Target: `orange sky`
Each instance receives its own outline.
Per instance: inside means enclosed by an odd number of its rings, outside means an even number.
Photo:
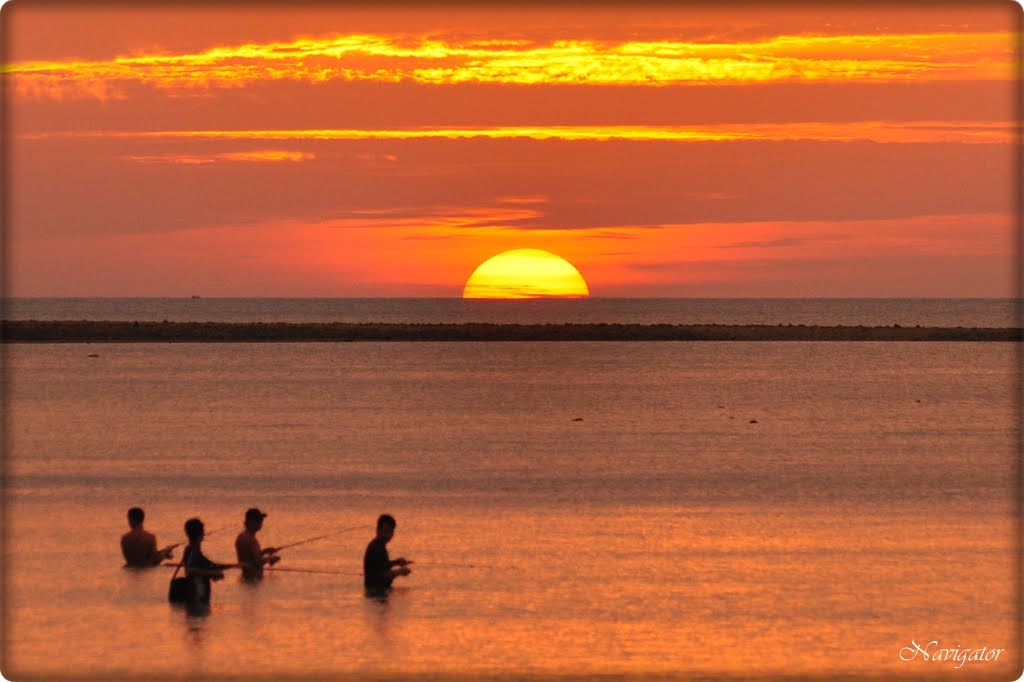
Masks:
[[[575,263],[595,296],[1013,296],[1016,221],[1014,145],[1021,134],[1014,103],[1020,6],[1012,2],[943,5],[759,6],[741,12],[713,5],[581,6],[319,6],[91,8],[15,1],[3,7],[8,128],[7,281],[9,296],[456,296],[475,267],[501,250],[538,247]]]

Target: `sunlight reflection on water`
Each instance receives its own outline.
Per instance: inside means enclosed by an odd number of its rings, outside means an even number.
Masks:
[[[973,646],[1014,647],[1015,613],[1013,455],[1017,440],[1014,348],[1007,344],[451,344],[104,345],[99,364],[84,359],[96,346],[16,346],[9,349],[13,376],[5,552],[8,674],[209,678],[237,673],[240,661],[270,676],[441,673],[904,673],[897,651],[919,636]],[[198,513],[213,530],[203,548],[214,561],[233,561],[232,542],[245,508],[255,503],[271,512],[261,537],[266,547],[358,525],[362,529],[284,551],[281,566],[338,573],[272,573],[258,586],[230,577],[215,584],[211,615],[196,619],[165,602],[170,569],[123,570],[116,550],[127,507],[141,503],[161,544],[180,541],[182,520]],[[391,555],[414,558],[413,573],[384,603],[365,598],[359,577],[361,554],[381,510],[400,519]],[[1011,671],[1016,650],[983,672]]]

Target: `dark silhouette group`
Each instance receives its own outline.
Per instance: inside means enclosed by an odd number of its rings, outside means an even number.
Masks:
[[[205,526],[199,518],[189,518],[183,526],[188,540],[171,581],[168,596],[171,602],[185,605],[191,612],[208,613],[211,596],[211,583],[223,579],[225,570],[236,568],[241,569],[243,581],[256,582],[263,578],[265,568],[274,566],[280,559],[279,548],[272,547],[262,548],[256,536],[262,528],[267,514],[256,507],[245,511],[243,530],[235,538],[236,564],[214,562],[203,554],[202,543],[206,535]],[[396,577],[409,575],[411,561],[404,558],[390,559],[386,546],[394,536],[397,523],[393,516],[383,513],[377,520],[375,536],[366,547],[363,562],[364,587],[368,596],[379,597],[386,595]],[[144,511],[134,506],[127,512],[130,530],[121,537],[121,548],[127,567],[138,568],[157,566],[172,558],[174,549],[184,542],[157,549],[156,536],[143,529]],[[183,577],[177,576],[183,570]]]

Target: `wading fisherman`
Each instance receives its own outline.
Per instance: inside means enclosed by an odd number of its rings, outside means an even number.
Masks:
[[[133,567],[147,567],[157,565],[166,559],[171,558],[175,545],[171,545],[159,550],[157,548],[156,536],[144,530],[143,525],[145,514],[142,508],[133,507],[128,510],[127,515],[130,531],[121,536],[121,550],[126,562],[126,566]]]
[[[368,543],[364,556],[364,585],[368,595],[378,596],[387,593],[394,579],[399,576],[409,575],[411,571],[407,564],[413,563],[403,558],[390,560],[386,545],[393,537],[397,523],[391,515],[383,514],[377,520],[376,537]]]
[[[238,563],[242,569],[244,580],[256,581],[263,577],[263,566],[267,564],[274,565],[279,561],[280,557],[276,555],[277,549],[272,547],[262,548],[255,535],[263,528],[263,520],[268,515],[257,508],[251,508],[246,511],[244,519],[245,529],[236,537],[235,546]]]
[[[186,521],[184,528],[190,542],[184,551],[183,562],[186,577],[191,578],[193,588],[188,605],[191,609],[205,610],[210,603],[211,589],[211,582],[223,579],[223,570],[232,566],[213,562],[202,554],[201,543],[205,535],[205,527],[199,518],[193,518]]]

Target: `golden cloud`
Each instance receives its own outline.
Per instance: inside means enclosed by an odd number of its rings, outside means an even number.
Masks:
[[[343,140],[486,139],[512,139],[604,141],[611,140],[686,142],[715,141],[783,141],[806,140],[837,142],[868,141],[883,143],[1013,143],[1021,137],[1021,123],[990,121],[841,121],[836,122],[763,123],[749,124],[712,124],[699,126],[527,126],[384,129],[216,130],[108,131],[69,131],[26,133],[18,136],[24,140],[105,138],[116,139],[179,139],[309,141]],[[301,152],[262,151],[244,153],[232,159],[226,154],[220,155],[223,160],[298,161],[313,157]]]
[[[124,85],[139,84],[167,90],[190,91],[247,86],[256,83],[281,80],[317,83],[335,80],[396,82],[409,81],[426,84],[482,83],[658,86],[685,84],[727,84],[773,82],[831,82],[933,80],[1011,80],[1015,75],[1014,36],[1006,32],[891,35],[783,36],[756,42],[714,43],[667,41],[601,42],[590,40],[562,40],[543,44],[522,40],[497,40],[460,43],[431,39],[362,34],[300,39],[294,41],[217,47],[193,54],[145,54],[121,56],[105,61],[32,61],[7,64],[2,71],[14,78],[16,95],[26,97],[113,99],[124,96]]]
[[[229,152],[205,155],[162,154],[158,155],[132,155],[124,157],[129,160],[149,164],[204,165],[220,162],[254,162],[258,163],[291,162],[298,162],[310,160],[316,158],[315,154],[299,151],[277,150],[261,150],[257,151]]]

